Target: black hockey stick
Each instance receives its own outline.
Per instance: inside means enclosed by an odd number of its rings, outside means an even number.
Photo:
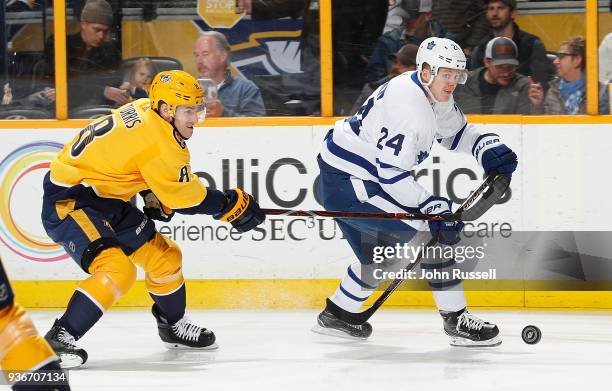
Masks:
[[[482,201],[470,208],[470,207],[478,197],[486,191],[493,192],[494,187],[503,188],[502,194],[509,185],[510,179],[501,175],[489,175],[480,187],[473,192],[468,197],[455,213],[441,215],[437,214],[407,213],[365,212],[334,211],[320,210],[266,209],[262,209],[266,215],[277,215],[290,217],[294,216],[307,217],[323,217],[340,218],[363,219],[391,219],[410,220],[433,221],[474,221],[481,217],[498,199],[491,204]],[[491,196],[485,193],[482,199],[487,199]]]
[[[468,220],[463,221],[471,221],[480,217],[489,209],[498,202],[508,188],[510,183],[510,178],[500,174],[491,174],[485,180],[463,203],[453,215],[465,216]],[[387,288],[377,299],[370,308],[360,313],[354,314],[350,313],[346,315],[345,320],[354,324],[363,324],[375,313],[404,280],[400,278],[393,281]],[[415,268],[422,258],[423,252],[422,250],[417,257],[410,263],[405,268],[406,273],[401,273],[403,275]],[[435,236],[427,243],[426,247],[434,246],[439,238]],[[482,198],[478,199],[481,194]],[[473,204],[471,208],[468,207]]]

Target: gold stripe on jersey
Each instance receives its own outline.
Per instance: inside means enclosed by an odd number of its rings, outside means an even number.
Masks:
[[[64,200],[61,200],[56,202],[55,207],[56,205],[56,212],[60,220],[64,220],[73,210],[74,212],[76,201],[73,199],[68,199]]]
[[[140,99],[117,109],[110,115],[96,120],[74,137],[72,141],[66,144],[51,164],[51,181],[57,185],[69,187],[81,184],[92,187],[100,197],[120,199],[126,201],[142,190],[151,189],[164,205],[172,209],[186,208],[200,204],[206,196],[206,189],[197,176],[191,173],[189,149],[174,137],[174,127],[150,109],[150,99]]]
[[[98,240],[101,236],[99,232],[93,223],[86,214],[83,209],[79,209],[69,214],[79,226],[86,235],[90,241]]]

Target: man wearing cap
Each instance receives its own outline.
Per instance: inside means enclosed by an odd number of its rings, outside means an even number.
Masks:
[[[504,37],[496,37],[489,41],[485,48],[484,62],[485,66],[471,71],[469,74],[467,84],[459,85],[455,92],[455,101],[464,112],[470,114],[531,114],[531,104],[528,96],[529,84],[527,77],[517,73],[518,63],[518,50],[515,44],[511,39]]]
[[[401,26],[380,36],[367,65],[366,70],[366,83],[372,83],[386,77],[391,64],[388,55],[399,52],[400,48],[408,43],[419,45],[425,39],[431,37],[444,37],[446,32],[440,24],[432,20],[432,0],[396,0],[397,3],[395,12],[402,17],[403,22]]]
[[[512,39],[518,48],[518,72],[526,76],[531,76],[537,82],[541,83],[546,90],[548,87],[548,82],[553,78],[555,71],[553,64],[546,58],[546,49],[539,37],[521,30],[514,20],[517,14],[517,5],[516,0],[487,0],[486,17],[492,28],[492,32],[485,37],[472,53],[470,61],[470,69],[475,69],[484,65],[484,52],[487,44],[493,37],[504,37]]]
[[[409,43],[401,47],[397,53],[390,54],[388,58],[392,63],[387,76],[375,82],[365,83],[360,94],[350,112],[356,112],[363,103],[374,91],[378,87],[392,79],[392,78],[405,72],[416,70],[416,56],[418,49],[417,45]]]
[[[89,0],[85,5],[81,14],[80,26],[81,30],[76,34],[67,37],[68,96],[69,107],[90,105],[123,104],[129,102],[130,97],[128,92],[115,87],[121,84],[122,78],[118,73],[112,72],[120,67],[121,55],[114,43],[109,40],[109,31],[114,23],[113,11],[109,3],[104,0]],[[47,42],[45,49],[45,57],[47,68],[47,74],[51,77],[54,73],[54,38],[52,35]],[[46,89],[53,92],[53,96],[48,99],[54,101],[54,89]]]

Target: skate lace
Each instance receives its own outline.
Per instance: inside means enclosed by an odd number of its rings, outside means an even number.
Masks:
[[[57,340],[64,344],[65,344],[72,348],[76,348],[76,341],[74,337],[68,332],[64,329],[60,329],[59,334],[58,332]]]
[[[181,319],[172,326],[173,330],[177,337],[187,340],[193,341],[197,341],[200,335],[202,328],[192,323],[189,318],[184,317]]]
[[[457,323],[456,329],[459,331],[462,324],[465,325],[468,330],[480,330],[485,323],[485,321],[473,315],[466,311],[464,311],[459,317]]]

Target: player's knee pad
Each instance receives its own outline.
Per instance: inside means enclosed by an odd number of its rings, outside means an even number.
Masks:
[[[1,310],[0,313],[0,367],[5,370],[18,370],[23,371],[31,369],[49,361],[56,359],[55,354],[46,341],[40,336],[29,318],[22,307],[15,302],[14,304]]]
[[[151,240],[146,243],[133,254],[135,262],[142,266],[146,273],[146,286],[150,293],[160,295],[165,295],[174,291],[180,287],[184,282],[182,271],[182,254],[180,249],[176,243],[163,235],[156,233]]]
[[[103,250],[93,261],[89,267],[89,272],[93,275],[78,286],[80,290],[88,296],[96,301],[102,308],[107,309],[117,300],[122,296],[129,291],[136,279],[136,268],[130,260],[123,252],[120,248],[114,247]]]

